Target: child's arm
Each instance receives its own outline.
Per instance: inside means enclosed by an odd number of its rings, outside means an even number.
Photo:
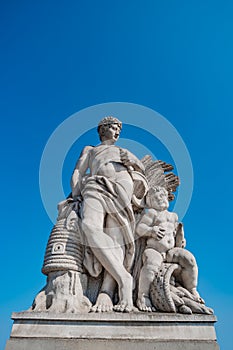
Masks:
[[[136,234],[140,237],[151,237],[151,231],[153,222],[153,218],[150,212],[148,212],[143,215],[136,228]]]
[[[155,210],[150,209],[148,212],[149,213],[144,214],[142,218],[136,228],[136,234],[141,237],[152,238],[159,240],[163,238],[165,234],[165,230],[164,229],[159,227],[160,226],[153,226],[154,220],[155,222],[156,214],[157,214]]]
[[[185,248],[186,244],[186,239],[184,237],[184,233],[183,224],[181,223],[177,223],[176,231],[175,236],[175,247]]]

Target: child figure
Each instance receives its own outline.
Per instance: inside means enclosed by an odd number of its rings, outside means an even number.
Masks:
[[[176,213],[167,211],[169,206],[168,197],[168,192],[162,187],[157,186],[150,188],[146,196],[146,204],[148,211],[142,217],[137,226],[136,231],[138,236],[147,238],[146,245],[143,255],[143,266],[140,272],[137,305],[140,310],[150,312],[155,310],[151,303],[149,295],[150,285],[163,262],[176,263],[180,265],[182,269],[180,280],[182,286],[190,292],[194,300],[200,303],[204,303],[196,289],[197,285],[198,270],[195,258],[188,250],[183,249],[185,246],[183,227],[182,223],[178,223],[178,217]]]

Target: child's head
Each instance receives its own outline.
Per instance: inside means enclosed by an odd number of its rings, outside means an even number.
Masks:
[[[168,194],[167,190],[163,187],[157,186],[156,186],[149,188],[149,189],[146,196],[146,204],[148,208],[151,208],[156,209],[161,211],[166,209],[169,207]]]

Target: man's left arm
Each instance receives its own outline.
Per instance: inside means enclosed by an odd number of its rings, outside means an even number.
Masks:
[[[140,160],[133,154],[129,151],[124,149],[120,149],[120,154],[122,162],[126,167],[131,167],[136,171],[138,171],[144,173],[145,169],[144,166]]]

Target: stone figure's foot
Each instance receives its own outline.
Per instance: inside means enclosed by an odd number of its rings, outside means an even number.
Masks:
[[[140,311],[149,312],[156,311],[155,306],[154,308],[151,302],[149,297],[144,295],[142,296],[141,297],[137,299],[137,305]]]
[[[109,295],[105,293],[100,293],[98,296],[97,300],[94,306],[93,307],[92,305],[91,312],[109,312],[113,310],[113,304],[111,299]]]
[[[194,288],[190,290],[190,292],[194,298],[194,300],[200,303],[205,304],[205,302],[200,296],[197,290],[195,289],[197,288]]]
[[[119,312],[130,312],[134,310],[132,294],[133,280],[131,275],[129,273],[127,277],[128,278],[125,278],[121,287],[119,287],[119,300],[118,304],[114,306],[113,310]]]
[[[132,303],[127,303],[126,301],[122,301],[120,302],[116,305],[113,308],[114,311],[119,312],[124,312],[128,313],[132,311],[134,311],[135,308],[134,307]]]

